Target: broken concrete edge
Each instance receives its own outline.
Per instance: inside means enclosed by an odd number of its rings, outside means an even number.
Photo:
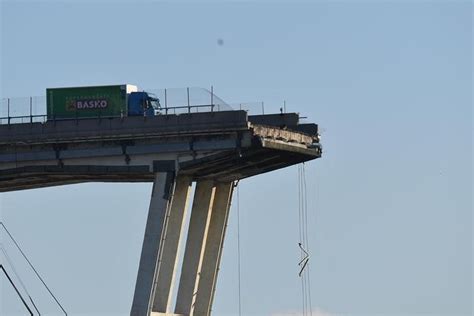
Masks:
[[[272,126],[256,125],[252,125],[251,128],[254,135],[263,139],[269,138],[277,140],[282,140],[290,143],[294,143],[305,144],[306,146],[310,146],[315,143],[319,143],[319,135],[311,135],[298,131],[289,130],[278,128]]]

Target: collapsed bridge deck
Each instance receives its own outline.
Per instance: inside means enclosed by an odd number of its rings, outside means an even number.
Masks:
[[[298,113],[249,116],[246,111],[226,111],[169,115],[163,115],[155,117],[134,117],[99,119],[82,119],[50,121],[43,123],[0,125],[0,192],[85,182],[152,182],[158,164],[162,161],[174,161],[176,170],[181,174],[189,176],[195,180],[208,179],[227,182],[244,178],[321,157],[317,124],[300,124]]]

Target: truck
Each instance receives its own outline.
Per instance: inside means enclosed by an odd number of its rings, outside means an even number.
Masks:
[[[47,120],[81,118],[97,118],[114,117],[137,116],[152,116],[159,115],[161,106],[157,97],[150,93],[143,91],[138,91],[138,86],[127,84],[120,85],[96,86],[83,87],[49,88],[46,90],[47,102]]]

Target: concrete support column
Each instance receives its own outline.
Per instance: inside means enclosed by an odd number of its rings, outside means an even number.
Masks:
[[[199,274],[201,269],[208,232],[208,228],[214,201],[215,190],[213,181],[206,180],[197,182],[192,209],[182,268],[180,280],[176,302],[175,313],[186,315],[191,315],[194,298],[199,280]]]
[[[205,247],[202,266],[199,278],[192,315],[199,316],[208,316],[211,312],[211,308],[215,290],[224,241],[232,195],[234,186],[232,182],[218,184],[216,188],[214,201],[210,223],[209,222],[208,234]]]
[[[159,262],[158,270],[155,277],[152,311],[164,313],[170,312],[175,273],[178,261],[178,253],[181,233],[188,206],[191,184],[191,179],[187,177],[178,177],[176,181],[175,188],[168,217],[161,255]]]
[[[155,177],[146,225],[144,238],[140,260],[134,296],[131,311],[131,316],[143,316],[148,315],[151,308],[151,301],[153,286],[153,282],[155,275],[158,259],[160,255],[160,244],[165,230],[168,207],[171,197],[171,193],[174,186],[174,172],[158,172]]]

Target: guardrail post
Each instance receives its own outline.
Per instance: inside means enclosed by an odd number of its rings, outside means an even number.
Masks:
[[[32,97],[30,97],[30,123],[33,123],[32,108]]]
[[[167,90],[165,87],[164,91],[165,103],[165,112],[166,116],[168,114],[167,99]]]
[[[189,88],[188,86],[187,91],[187,101],[188,109],[188,113],[191,113],[190,101]]]
[[[213,86],[211,84],[211,112],[213,112],[214,106],[213,100],[214,96],[213,90]]]
[[[8,125],[10,125],[10,98],[7,98],[7,114],[8,118],[7,122],[8,120]]]

